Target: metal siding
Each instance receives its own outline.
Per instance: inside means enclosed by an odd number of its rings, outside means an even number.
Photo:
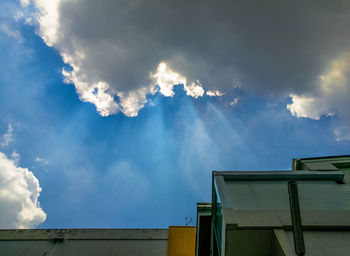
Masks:
[[[312,256],[350,256],[350,232],[340,231],[335,232],[325,231],[304,231],[305,245],[306,251],[305,255]],[[290,247],[294,249],[293,243],[293,236],[292,232],[288,231],[284,233],[286,233]],[[296,255],[294,252],[288,255]]]
[[[138,256],[147,256],[151,255],[158,256],[165,256],[167,253],[167,240],[90,240],[67,240],[64,242],[57,242],[57,243],[46,241],[26,241],[0,241],[0,255],[7,256],[13,255],[14,256],[18,255],[22,256],[47,255],[53,256],[58,255],[72,256],[79,255],[108,255],[129,256],[133,255]]]
[[[120,239],[129,240],[155,240],[168,239],[168,229],[0,229],[0,240],[50,240],[59,238],[63,238],[71,240],[101,240],[105,239],[108,240],[113,239],[115,240]]]
[[[163,256],[167,255],[168,229],[158,230],[137,229],[129,230],[103,229],[86,230],[82,229],[75,230],[73,229],[66,229],[64,230],[0,230],[0,255],[8,256],[9,255],[17,256],[48,255],[52,256],[59,255],[71,256],[76,255],[97,255],[102,256],[107,255],[130,256],[136,255],[139,256]]]
[[[26,256],[43,255],[47,254],[53,249],[55,244],[49,241],[39,241],[23,240],[21,241],[0,241],[0,255],[5,256]]]
[[[227,181],[225,184],[226,200],[225,205],[236,210],[289,210],[288,192],[287,185],[287,181]],[[302,210],[350,210],[350,186],[343,184],[338,184],[333,181],[298,181],[299,192],[301,207]]]
[[[344,182],[349,185],[350,185],[350,168],[348,167],[346,168],[341,168],[341,170],[344,174]]]
[[[227,230],[227,237],[225,243],[226,250],[225,252],[225,256],[237,256],[271,256],[272,242],[272,238],[273,234],[272,230]]]

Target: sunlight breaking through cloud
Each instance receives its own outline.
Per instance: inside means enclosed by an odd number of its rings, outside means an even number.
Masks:
[[[287,108],[294,116],[318,120],[323,116],[332,116],[337,113],[343,119],[350,123],[349,104],[349,97],[350,89],[349,85],[350,79],[350,52],[345,52],[339,57],[332,61],[328,69],[324,73],[319,76],[318,90],[317,93],[309,94],[291,94],[292,103],[287,105]],[[337,140],[344,140],[348,138],[349,134],[344,128],[339,127],[334,129],[334,132]]]

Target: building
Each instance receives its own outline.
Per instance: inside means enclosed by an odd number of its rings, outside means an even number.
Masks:
[[[196,256],[213,255],[254,255],[258,256],[269,255],[275,256],[304,255],[350,255],[350,187],[348,183],[350,172],[350,156],[340,156],[336,157],[329,157],[294,159],[291,171],[229,172],[213,172],[212,185],[212,205],[198,203]],[[203,249],[205,242],[210,238],[210,251]]]
[[[254,256],[328,255],[341,256],[350,255],[350,156],[293,159],[291,171],[261,171],[257,172],[243,171],[232,171],[228,172],[212,171],[212,203],[197,203],[197,227],[177,227],[171,226],[167,229],[24,229],[0,230],[0,255],[41,255],[45,256],[66,255],[107,255],[130,256],[134,255],[171,256]]]
[[[74,255],[96,255],[101,256],[108,255],[129,256],[133,255],[146,256],[173,256],[177,255],[190,256],[194,255],[195,251],[195,227],[186,227],[170,226],[169,229],[18,229],[0,230],[0,255],[41,256],[46,256],[63,255],[67,256]]]

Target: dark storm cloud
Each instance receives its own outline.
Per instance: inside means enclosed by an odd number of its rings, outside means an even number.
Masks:
[[[148,74],[163,60],[169,62],[172,68],[192,80],[198,80],[209,88],[226,90],[236,80],[241,80],[245,85],[272,91],[302,92],[314,84],[315,80],[322,73],[329,61],[348,49],[350,44],[350,34],[348,29],[350,25],[350,2],[345,1],[169,1],[64,1],[60,8],[60,33],[62,37],[57,46],[72,52],[80,48],[86,51],[87,57],[82,66],[92,80],[103,79],[120,90],[129,90],[148,83]]]
[[[99,103],[109,95],[118,95],[125,106],[134,104],[141,108],[146,101],[144,96],[152,91],[154,83],[150,74],[155,73],[160,62],[166,62],[169,68],[185,77],[189,83],[199,80],[202,86],[211,90],[227,91],[238,83],[248,90],[280,96],[286,96],[290,94],[320,96],[320,76],[327,72],[332,62],[346,54],[350,49],[350,1],[248,1],[244,0],[226,1],[168,1],[154,0],[150,1],[108,0],[93,1],[77,0],[57,2],[57,22],[52,22],[55,8],[50,9],[45,1],[34,0],[43,18],[39,19],[40,33],[47,43],[59,49],[66,62],[72,65],[75,72],[73,80],[82,99],[98,104],[89,98],[82,96],[85,91],[95,87],[89,85],[103,81],[109,86],[97,86],[99,90],[108,93],[99,95]],[[108,101],[114,103],[111,97]]]

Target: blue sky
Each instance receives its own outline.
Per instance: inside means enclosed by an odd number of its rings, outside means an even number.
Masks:
[[[40,207],[46,214],[46,220],[34,225],[39,228],[110,227],[166,227],[170,225],[185,225],[185,215],[195,219],[197,202],[210,201],[211,170],[273,170],[290,169],[292,158],[345,154],[349,153],[350,142],[344,134],[340,139],[335,132],[339,125],[345,132],[348,127],[347,119],[341,111],[330,114],[321,112],[319,119],[315,118],[309,112],[309,118],[293,115],[286,106],[294,101],[292,96],[276,95],[273,87],[268,94],[244,84],[228,88],[220,87],[224,95],[212,97],[205,95],[197,98],[187,95],[183,85],[173,87],[174,95],[169,98],[159,91],[146,95],[147,101],[137,112],[137,116],[127,116],[125,110],[103,116],[96,111],[96,105],[79,99],[76,85],[64,83],[62,68],[72,71],[72,66],[61,58],[62,47],[48,46],[36,23],[26,24],[23,20],[15,21],[12,14],[23,8],[18,2],[3,1],[0,13],[0,22],[3,28],[0,32],[0,134],[4,140],[4,135],[11,133],[11,139],[0,146],[0,151],[18,167],[27,168],[38,179],[41,189],[39,200]],[[0,224],[4,227],[9,226],[6,222]]]

